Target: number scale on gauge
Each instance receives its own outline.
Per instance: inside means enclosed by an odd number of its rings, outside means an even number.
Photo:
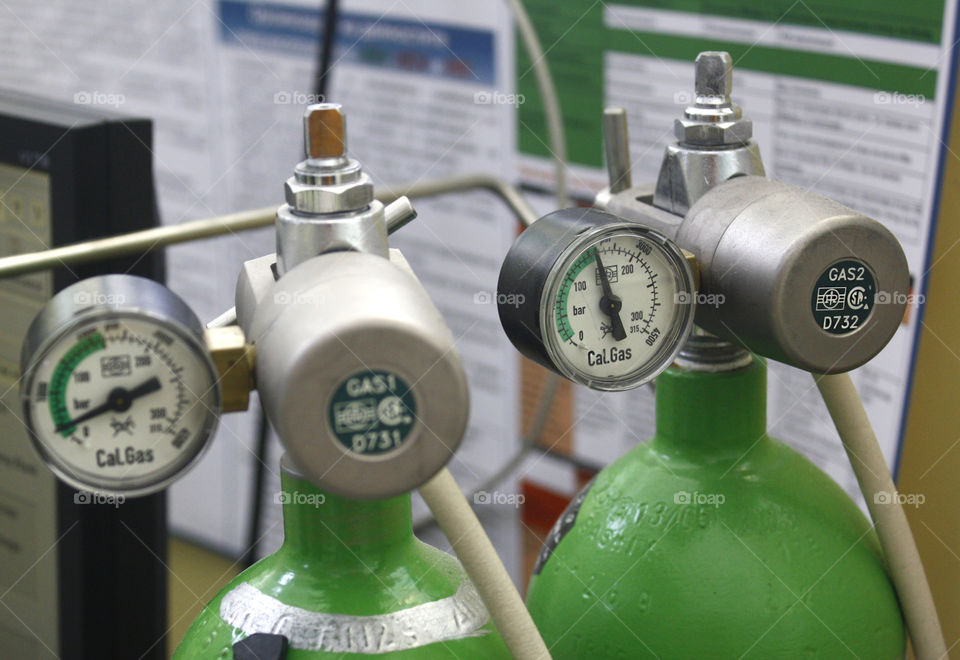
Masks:
[[[570,360],[582,369],[614,378],[634,370],[637,363],[634,358],[641,359],[652,353],[661,333],[658,324],[663,306],[659,276],[665,264],[653,263],[651,245],[632,236],[619,236],[605,239],[583,251],[570,267],[561,282],[555,302],[556,331]],[[610,296],[606,295],[605,287],[610,289]]]
[[[606,253],[611,252],[628,259],[632,263],[604,265],[608,279],[616,283],[636,274],[648,281],[646,285],[649,290],[649,299],[646,304],[647,314],[641,309],[621,311],[621,317],[629,316],[631,323],[629,332],[632,334],[638,332],[649,333],[657,310],[662,304],[658,296],[657,275],[646,261],[639,256],[641,251],[640,246],[647,247],[641,241],[635,253],[625,249],[605,247],[589,250],[580,256],[565,277],[555,305],[557,330],[562,339],[578,346],[576,339],[584,340],[583,331],[575,333],[569,318],[568,306],[571,300],[575,303],[581,299],[576,295],[570,296],[575,286],[579,287],[576,292],[585,292],[583,303],[579,307],[587,310],[596,326],[597,316],[589,303],[588,281],[576,279],[590,266],[596,267],[596,252]],[[599,327],[602,337],[613,333],[613,327],[600,316]],[[597,280],[601,277],[598,271]]]
[[[695,315],[694,294],[696,286],[691,265],[692,255],[686,255],[662,233],[597,210],[576,207],[552,212],[533,223],[516,240],[504,260],[498,281],[498,314],[509,339],[525,356],[573,381],[604,392],[631,389],[653,379],[671,364],[692,330]]]
[[[180,468],[196,454],[196,443],[204,443],[215,423],[218,398],[213,372],[195,345],[173,329],[144,318],[114,316],[86,322],[57,339],[33,370],[28,409],[31,425],[54,462],[76,478],[101,484],[109,491],[112,483],[124,489],[142,482],[152,482]]]

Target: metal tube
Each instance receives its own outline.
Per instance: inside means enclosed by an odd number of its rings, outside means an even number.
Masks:
[[[386,204],[404,195],[413,198],[429,197],[475,189],[486,190],[498,196],[514,213],[519,221],[526,227],[536,221],[539,216],[530,206],[517,188],[495,177],[480,174],[463,176],[433,179],[411,185],[405,189],[402,185],[397,187],[396,191],[381,191],[376,195],[380,201]]]
[[[103,259],[147,252],[158,247],[257,228],[273,223],[277,207],[270,207],[173,225],[163,226],[141,231],[58,247],[39,252],[15,255],[0,259],[0,278],[10,277],[58,266],[69,266]]]
[[[404,195],[384,206],[384,212],[388,234],[391,234],[403,227],[417,217],[417,213],[409,199]]]
[[[39,252],[22,254],[0,258],[0,279],[60,266],[70,266],[108,258],[144,253],[159,247],[269,226],[274,223],[277,206],[263,208],[161,227],[54,248]],[[376,195],[385,204],[404,196],[419,198],[475,189],[483,189],[497,195],[512,210],[523,225],[527,226],[537,219],[537,215],[515,187],[494,177],[480,175],[436,179],[414,184],[408,187],[398,186],[396,192],[386,192]]]
[[[606,160],[610,193],[615,194],[632,186],[631,169],[626,109],[617,107],[605,108],[603,119],[603,126]]]

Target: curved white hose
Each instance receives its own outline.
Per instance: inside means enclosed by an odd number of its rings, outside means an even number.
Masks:
[[[549,660],[551,656],[528,611],[476,516],[448,470],[444,468],[420,488],[420,492],[441,528],[451,543],[466,572],[477,589],[508,649],[516,660]]]
[[[915,653],[919,660],[940,660],[948,658],[947,651],[934,602],[919,554],[906,517],[897,497],[897,491],[861,400],[848,373],[834,375],[814,375],[815,379],[842,441],[873,520],[906,621]]]

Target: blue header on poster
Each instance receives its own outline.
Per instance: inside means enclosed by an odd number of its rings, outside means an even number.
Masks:
[[[494,81],[494,36],[492,31],[425,22],[414,17],[407,19],[372,14],[340,13],[334,55],[337,60],[397,71],[404,71],[491,85]],[[301,6],[252,0],[221,0],[219,4],[220,34],[222,42],[256,50],[264,49],[316,58],[322,31],[322,10]]]

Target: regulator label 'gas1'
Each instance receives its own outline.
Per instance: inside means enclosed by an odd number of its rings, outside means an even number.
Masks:
[[[399,449],[406,441],[416,421],[416,406],[411,389],[405,381],[395,374],[384,370],[369,370],[356,373],[343,381],[333,394],[328,409],[328,420],[335,436],[344,447],[357,454],[377,456]]]

